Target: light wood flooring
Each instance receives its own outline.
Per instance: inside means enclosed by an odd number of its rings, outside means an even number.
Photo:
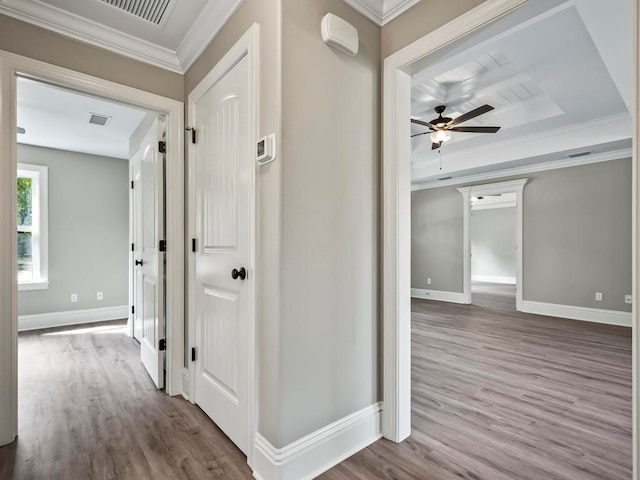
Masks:
[[[22,480],[195,479],[243,480],[253,478],[245,457],[199,408],[180,398],[172,398],[156,390],[141,364],[139,347],[135,341],[127,337],[123,321],[19,334],[19,439],[11,445],[0,448],[0,480]]]
[[[426,300],[412,300],[412,328],[413,436],[401,444],[381,440],[319,477],[323,480],[407,480],[630,480],[632,475],[631,329],[519,313],[515,312],[514,287],[474,284],[473,305],[458,305]]]
[[[319,477],[323,480],[631,480],[631,329],[516,313],[511,288],[475,285],[473,306],[423,300],[413,300],[413,436],[399,445],[382,439]],[[215,479],[236,480],[253,478],[243,455],[198,408],[185,401],[156,392],[139,361],[139,346],[125,336],[122,323],[94,326],[98,329],[82,332],[85,327],[20,334],[19,342],[20,366],[20,438],[12,445],[0,448],[0,480],[52,479]]]

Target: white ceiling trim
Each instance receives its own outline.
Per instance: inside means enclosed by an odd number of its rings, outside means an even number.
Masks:
[[[189,32],[176,51],[159,46],[44,3],[25,2],[24,0],[0,0],[0,13],[4,14],[72,38],[161,68],[179,73],[185,73],[244,0],[228,0],[224,2],[209,2],[209,6],[203,10]]]
[[[623,159],[632,157],[632,148],[629,148],[574,158],[564,158],[541,163],[477,174],[457,177],[445,180],[433,180],[425,182],[412,184],[411,190],[415,191],[463,184],[525,174],[590,164]]]
[[[419,2],[421,0],[342,0],[357,11],[377,24],[383,26]]]

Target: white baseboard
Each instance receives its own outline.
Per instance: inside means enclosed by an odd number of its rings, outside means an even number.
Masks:
[[[123,319],[127,319],[129,315],[129,306],[121,306],[69,311],[30,315],[22,315],[18,317],[18,331],[25,331],[90,323],[104,321]]]
[[[485,275],[472,275],[472,281],[503,284],[507,284],[516,285],[516,277],[495,276]]]
[[[337,421],[301,439],[282,448],[276,448],[258,433],[255,445],[254,478],[258,480],[311,480],[381,438],[381,403],[376,403]]]
[[[584,321],[614,325],[632,327],[632,316],[631,312],[616,311],[575,306],[571,306],[523,300],[522,305],[522,312]]]
[[[464,304],[465,302],[464,294],[457,292],[452,292],[429,290],[411,288],[411,297],[416,298],[427,299],[447,302]]]
[[[190,391],[190,373],[188,368],[184,368],[183,370],[182,379],[182,396],[186,399],[184,400],[189,400]]]

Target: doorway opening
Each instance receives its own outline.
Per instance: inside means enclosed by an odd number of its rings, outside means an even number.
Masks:
[[[391,57],[385,63],[384,175],[385,197],[384,258],[385,426],[386,437],[400,442],[411,433],[411,373],[426,376],[414,384],[414,410],[421,412],[412,427],[433,439],[456,447],[465,456],[464,441],[447,437],[447,420],[460,419],[460,409],[480,410],[499,419],[509,417],[509,406],[489,396],[503,388],[499,396],[511,396],[529,389],[530,413],[549,404],[533,391],[542,386],[526,379],[546,379],[550,391],[558,393],[567,385],[543,374],[545,363],[557,356],[569,355],[571,368],[582,369],[580,348],[569,339],[602,338],[591,345],[590,360],[615,352],[623,353],[617,366],[626,415],[618,417],[607,408],[608,400],[592,408],[613,424],[625,426],[627,434],[613,438],[616,478],[628,478],[632,472],[632,330],[633,318],[627,292],[636,291],[630,261],[635,250],[629,218],[636,199],[633,189],[632,121],[636,111],[630,86],[637,80],[631,67],[634,43],[631,4],[616,12],[619,22],[600,12],[597,2],[550,1],[533,3],[511,2],[486,3]],[[480,311],[472,304],[471,199],[509,192],[480,190],[488,182],[514,181],[529,179],[516,208],[523,208],[522,238],[516,253],[522,256],[521,269],[516,271],[516,310],[537,314],[504,316]],[[506,475],[517,476],[537,468],[534,456],[545,449],[532,440],[527,448],[508,457],[523,467]],[[413,307],[408,297],[416,281],[429,282],[441,301],[414,300]],[[602,478],[603,472],[576,462],[577,469],[560,473],[561,478]],[[577,414],[575,424],[556,431],[553,439],[591,423],[590,415]],[[606,29],[624,32],[625,41],[606,52]],[[576,395],[595,386],[579,376],[569,375]],[[608,224],[605,230],[619,232],[602,241],[593,226],[595,217]],[[544,353],[530,350],[529,334],[550,347]],[[578,440],[570,445],[590,456],[600,455]],[[538,433],[521,424],[517,435],[535,437]],[[466,423],[465,435],[475,436],[477,424]],[[535,33],[538,28],[554,32],[553,38]],[[626,69],[610,56],[625,56]],[[575,103],[563,93],[568,86],[575,95]],[[547,477],[555,470],[546,456]],[[604,102],[584,102],[597,94]],[[489,450],[480,463],[494,459]],[[415,255],[417,245],[431,247]],[[415,212],[435,212],[431,219]],[[605,289],[612,303],[604,305]],[[598,371],[593,363],[583,371]],[[479,378],[475,390],[466,388]],[[416,399],[416,390],[428,397]],[[562,412],[574,412],[577,403]],[[444,105],[446,118],[438,118]],[[412,253],[405,251],[411,240]]]

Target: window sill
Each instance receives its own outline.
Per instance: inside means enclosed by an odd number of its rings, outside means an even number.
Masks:
[[[39,282],[32,282],[18,283],[18,291],[44,290],[48,289],[49,283],[48,281],[43,281]]]

